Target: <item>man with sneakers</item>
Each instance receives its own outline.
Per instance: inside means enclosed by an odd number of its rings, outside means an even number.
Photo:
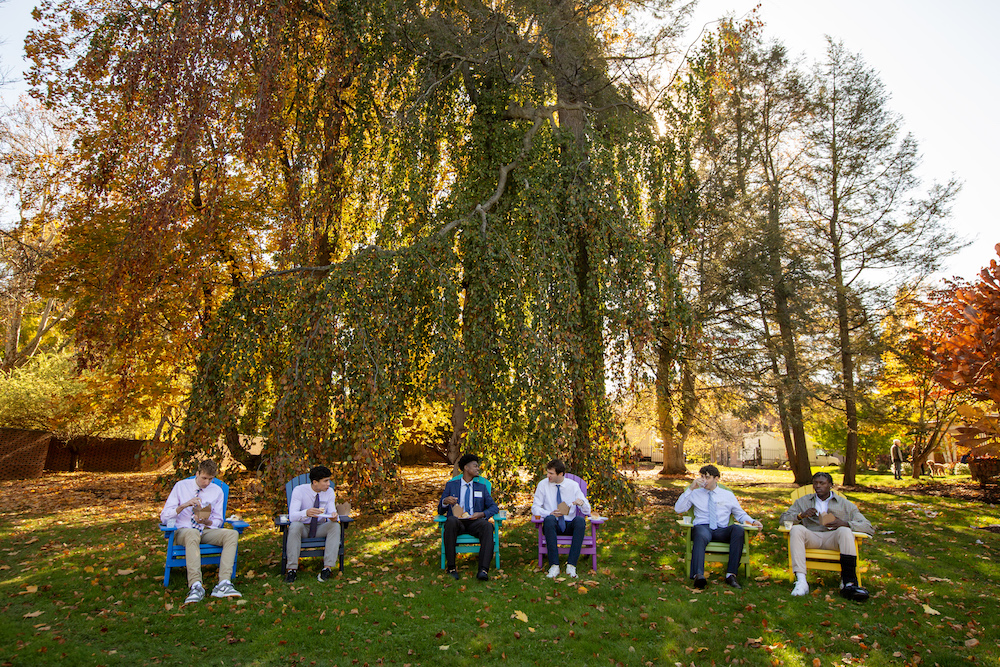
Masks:
[[[722,473],[713,465],[706,465],[699,470],[699,474],[677,500],[674,508],[676,513],[685,513],[694,507],[694,518],[692,528],[692,551],[689,576],[697,589],[704,589],[707,583],[704,573],[705,552],[709,542],[724,542],[730,545],[725,581],[728,586],[737,589],[743,588],[736,579],[743,551],[745,537],[743,523],[748,523],[759,528],[762,524],[752,518],[744,511],[733,493],[727,489],[717,486]],[[737,522],[730,525],[730,516],[734,517]]]
[[[498,513],[499,509],[484,484],[475,480],[479,475],[479,458],[472,454],[465,454],[458,460],[458,467],[462,472],[462,477],[450,480],[446,484],[439,503],[438,510],[439,515],[446,515],[443,536],[447,574],[455,579],[460,579],[456,567],[456,554],[457,538],[459,534],[470,534],[476,536],[480,544],[477,578],[482,581],[488,580],[488,574],[494,551],[494,528],[488,519]],[[463,518],[456,517],[453,508],[457,505],[461,506]]]
[[[195,477],[178,481],[174,486],[161,513],[161,523],[169,525],[169,519],[174,518],[177,529],[174,538],[176,545],[184,546],[188,582],[190,590],[184,604],[200,602],[206,596],[202,581],[200,543],[206,543],[222,547],[219,571],[219,581],[210,594],[214,597],[241,597],[241,593],[234,588],[230,580],[233,572],[239,537],[237,530],[222,528],[223,520],[224,491],[218,485],[211,483],[218,473],[218,466],[214,461],[206,460],[200,463]],[[211,511],[209,517],[201,518],[196,514],[196,510],[211,504]]]
[[[532,515],[544,518],[542,526],[546,540],[549,568],[547,578],[556,578],[560,573],[557,535],[572,535],[572,541],[567,560],[566,575],[572,578],[577,578],[576,568],[586,528],[585,514],[589,514],[591,510],[590,504],[575,480],[565,478],[566,465],[559,459],[554,459],[546,465],[546,478],[540,480],[536,488],[532,508]],[[569,506],[565,514],[558,508],[562,502]]]
[[[869,592],[858,585],[857,570],[857,554],[854,535],[854,531],[874,535],[874,528],[851,501],[832,492],[833,480],[831,475],[825,472],[818,472],[811,478],[815,493],[802,496],[779,518],[782,522],[791,521],[789,548],[793,572],[797,580],[791,593],[794,596],[805,596],[809,591],[806,576],[806,548],[839,550],[841,570],[841,597],[862,603],[869,598]]]
[[[317,578],[321,583],[329,580],[338,562],[340,544],[341,528],[335,501],[335,491],[331,484],[332,472],[328,467],[320,465],[312,468],[309,473],[310,483],[297,485],[293,490],[288,508],[290,525],[288,530],[287,547],[287,569],[284,581],[290,584],[296,580],[300,550],[303,536],[326,538],[324,550],[324,565]]]

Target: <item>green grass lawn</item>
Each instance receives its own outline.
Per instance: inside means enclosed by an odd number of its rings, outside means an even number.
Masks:
[[[65,509],[40,505],[32,510],[0,513],[0,665],[34,665],[58,661],[71,665],[217,664],[234,665],[472,665],[476,664],[641,665],[914,665],[997,664],[1000,657],[998,535],[969,526],[1000,523],[999,508],[934,496],[850,493],[879,531],[862,556],[864,582],[874,597],[862,606],[839,598],[836,574],[810,575],[811,595],[792,599],[784,537],[776,532],[777,518],[786,505],[790,473],[732,471],[756,483],[730,483],[748,511],[765,523],[765,532],[753,539],[752,573],[741,592],[724,588],[717,568],[702,593],[688,587],[684,572],[682,535],[670,507],[649,506],[631,516],[613,516],[603,529],[599,571],[592,573],[587,556],[580,559],[580,580],[548,580],[537,570],[536,529],[521,512],[504,524],[500,571],[492,570],[489,583],[474,580],[474,556],[459,555],[460,582],[441,576],[437,530],[429,520],[433,506],[387,516],[363,515],[349,533],[346,572],[325,584],[315,580],[318,561],[305,559],[296,585],[284,585],[277,571],[281,543],[268,515],[244,511],[251,528],[241,540],[239,572],[234,582],[244,597],[181,606],[186,593],[184,569],[174,569],[169,589],[162,587],[164,541],[156,528],[157,505],[130,501]],[[859,478],[864,486],[909,485],[888,475]],[[683,480],[644,480],[640,485],[681,488]],[[215,567],[205,567],[207,589],[216,583]],[[17,492],[18,486],[4,481],[0,497]]]

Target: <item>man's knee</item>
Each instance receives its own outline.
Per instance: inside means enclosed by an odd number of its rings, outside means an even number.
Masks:
[[[558,518],[552,515],[549,515],[543,518],[543,530],[553,527],[557,525]]]
[[[692,542],[708,544],[711,540],[711,529],[704,525],[697,525],[692,528]]]

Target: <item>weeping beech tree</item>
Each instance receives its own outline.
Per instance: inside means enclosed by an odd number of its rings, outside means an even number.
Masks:
[[[108,5],[102,13],[87,5],[43,5],[43,26],[32,35],[35,87],[52,104],[76,111],[83,150],[74,230],[54,265],[53,289],[85,293],[76,332],[98,363],[117,358],[123,383],[143,372],[171,381],[194,365],[186,418],[177,443],[177,469],[186,472],[200,456],[219,454],[220,433],[259,433],[267,442],[259,462],[269,489],[310,461],[339,462],[338,481],[367,502],[383,496],[393,485],[400,422],[414,398],[432,398],[453,403],[453,451],[476,451],[503,498],[517,487],[516,468],[561,456],[590,480],[594,495],[612,505],[629,505],[635,496],[616,468],[624,446],[607,405],[606,382],[625,373],[630,338],[619,333],[643,327],[648,210],[639,186],[650,161],[652,118],[635,92],[650,85],[640,63],[655,63],[669,29],[637,42],[626,2],[281,3],[201,0],[180,3]]]

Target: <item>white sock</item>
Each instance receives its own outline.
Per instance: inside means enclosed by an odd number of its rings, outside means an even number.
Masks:
[[[798,582],[807,583],[806,577],[806,573],[796,573],[796,581]]]

